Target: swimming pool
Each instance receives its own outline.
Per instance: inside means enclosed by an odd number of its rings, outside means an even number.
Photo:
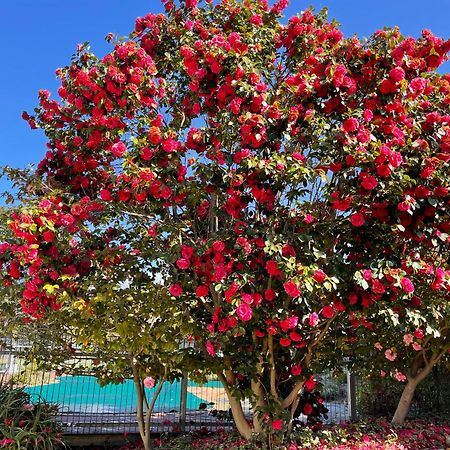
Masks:
[[[57,378],[55,383],[32,387],[25,389],[35,398],[42,398],[49,402],[60,404],[60,412],[75,412],[92,414],[99,413],[135,412],[137,398],[132,380],[126,380],[123,384],[101,386],[97,383],[96,378],[91,376],[62,376]],[[187,409],[198,410],[201,403],[217,402],[223,399],[223,389],[220,381],[210,381],[203,385],[188,381]],[[165,382],[155,405],[155,412],[161,412],[180,411],[181,385],[179,380],[172,383]],[[150,397],[156,389],[155,388],[145,390]],[[195,395],[189,391],[194,391]]]

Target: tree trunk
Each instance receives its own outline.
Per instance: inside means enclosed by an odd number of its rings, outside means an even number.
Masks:
[[[134,373],[134,382],[136,390],[137,396],[137,420],[140,437],[141,437],[145,450],[150,450],[151,443],[150,438],[150,434],[146,432],[146,422],[148,411],[144,414],[144,408],[145,394],[143,386],[141,381],[137,375],[137,373]]]
[[[248,423],[242,408],[241,402],[237,399],[231,395],[230,391],[227,388],[226,390],[229,401],[233,417],[236,427],[241,436],[247,440],[251,438],[252,433],[252,429]]]
[[[409,411],[412,400],[418,383],[416,379],[409,379],[403,391],[399,402],[394,415],[392,419],[392,423],[398,425],[403,424]]]
[[[422,366],[416,363],[422,361],[420,356],[413,364],[407,383],[403,391],[396,410],[392,419],[391,423],[398,425],[402,425],[404,422],[409,411],[411,404],[417,385],[427,378],[433,368],[438,361],[442,357],[443,353],[435,355]]]

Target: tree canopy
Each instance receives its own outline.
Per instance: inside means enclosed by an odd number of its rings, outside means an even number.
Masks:
[[[161,290],[168,309],[174,305],[185,319],[186,335],[192,340],[207,369],[217,374],[227,392],[238,429],[248,439],[253,431],[265,436],[288,430],[302,389],[313,389],[321,352],[336,344],[350,349],[366,329],[384,336],[384,322],[370,312],[382,307],[402,316],[413,311],[426,322],[430,302],[448,310],[449,279],[448,248],[449,241],[450,77],[435,71],[448,55],[450,44],[425,30],[419,39],[403,37],[397,28],[378,31],[367,40],[344,37],[337,23],[309,10],[283,24],[279,19],[288,1],[280,0],[271,7],[264,1],[181,1],[179,5],[165,0],[166,13],[137,18],[134,31],[125,39],[108,36],[115,48],[101,59],[82,44],[68,66],[57,70],[61,83],[56,101],[43,89],[35,115],[23,114],[33,128],[42,128],[48,140],[47,152],[23,193],[23,207],[11,218],[11,228],[19,242],[2,245],[6,282],[23,284],[22,308],[31,318],[44,319],[47,313],[78,302],[95,311],[95,279],[116,284],[120,280],[146,292],[140,280]],[[254,413],[252,429],[246,421],[240,401],[244,396],[251,399]]]

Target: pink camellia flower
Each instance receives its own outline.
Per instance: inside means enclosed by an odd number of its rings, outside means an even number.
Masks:
[[[350,222],[351,222],[353,226],[358,227],[362,226],[365,222],[365,219],[363,214],[359,213],[355,213],[351,216],[350,217]]]
[[[284,283],[283,286],[287,294],[292,298],[294,298],[300,296],[300,291],[297,285],[294,281],[291,280]]]
[[[403,340],[406,346],[408,346],[413,342],[414,338],[411,334],[407,334],[403,336]]]
[[[425,89],[426,85],[426,80],[420,77],[416,77],[410,82],[410,86],[411,90],[415,93],[419,93],[421,92]]]
[[[393,361],[397,358],[397,354],[395,353],[390,349],[389,349],[385,351],[385,356],[389,361]]]
[[[257,26],[261,26],[263,24],[263,20],[261,16],[262,15],[254,15],[250,17],[250,23]]]
[[[319,321],[319,317],[317,313],[315,312],[314,312],[309,315],[308,320],[309,325],[313,327],[316,326]]]
[[[33,411],[35,409],[35,405],[34,405],[30,403],[23,405],[23,410],[26,411]]]
[[[404,292],[407,293],[411,293],[415,291],[414,285],[410,279],[406,277],[404,277],[401,281],[401,285]]]
[[[10,438],[5,438],[0,441],[0,446],[2,447],[6,447],[11,444],[14,444],[14,439]]]
[[[182,286],[181,285],[177,283],[178,284],[174,284],[169,287],[169,291],[172,296],[177,297],[181,296],[183,292]]]
[[[383,345],[379,342],[378,342],[374,344],[374,348],[379,349],[377,350],[381,350],[383,349]]]
[[[386,372],[382,370],[380,370],[380,375],[381,377],[385,377],[386,376]]]
[[[122,157],[126,151],[126,147],[124,143],[121,141],[118,142],[112,145],[111,150],[114,156],[118,157]]]
[[[153,388],[155,385],[155,381],[152,377],[148,376],[143,381],[144,386],[149,389]]]
[[[395,374],[395,378],[399,381],[402,382],[406,381],[407,377],[401,372],[397,370]]]
[[[400,67],[395,67],[389,71],[389,76],[394,82],[398,82],[404,79],[405,78],[405,74],[404,70]]]
[[[389,157],[389,163],[390,163],[392,167],[398,167],[402,164],[403,160],[403,159],[402,155],[399,152],[393,151]]]
[[[304,218],[304,222],[308,224],[312,223],[315,219],[311,214],[306,214]]]
[[[277,419],[273,421],[272,422],[272,429],[279,431],[282,430],[283,426],[283,423],[281,419]]]
[[[319,269],[317,270],[316,270],[313,276],[313,278],[316,282],[321,283],[325,280],[327,276],[326,276],[325,272]]]
[[[370,269],[366,269],[362,271],[363,278],[367,281],[368,281],[372,279],[372,271]]]
[[[236,313],[239,318],[243,321],[248,321],[252,319],[252,315],[253,315],[252,309],[249,305],[245,303],[241,303],[237,308]]]
[[[420,351],[422,350],[422,346],[419,343],[413,342],[412,347],[415,351]]]

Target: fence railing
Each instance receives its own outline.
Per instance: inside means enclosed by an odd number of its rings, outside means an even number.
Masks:
[[[10,350],[0,350],[0,382],[22,387],[35,398],[58,404],[59,408],[58,419],[62,424],[67,434],[84,434],[137,432],[136,415],[136,395],[132,380],[126,380],[120,384],[111,384],[101,387],[93,376],[80,375],[76,376],[59,374],[55,371],[40,371],[32,364],[28,364],[17,352]],[[159,432],[194,431],[204,428],[211,430],[219,428],[232,428],[232,423],[227,396],[220,382],[211,378],[206,384],[197,384],[188,377],[172,383],[165,383],[156,403],[152,419],[152,431]],[[321,386],[321,393],[325,400],[325,406],[329,411],[325,421],[335,423],[349,420],[356,411],[356,399],[354,379],[344,374],[338,379],[328,374],[318,376]],[[78,365],[88,367],[93,362],[89,358],[78,356]],[[250,413],[250,406],[246,401],[243,409]]]

